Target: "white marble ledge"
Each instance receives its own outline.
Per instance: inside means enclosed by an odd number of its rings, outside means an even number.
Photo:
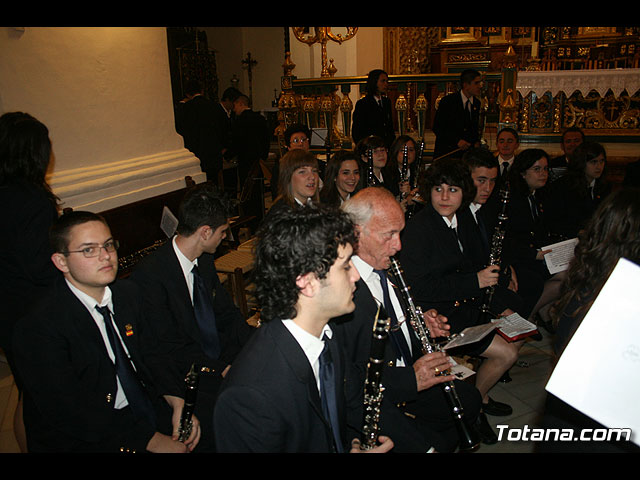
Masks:
[[[563,91],[568,96],[579,90],[585,96],[592,90],[597,91],[603,97],[609,89],[618,97],[625,89],[629,95],[635,94],[640,88],[640,69],[605,69],[601,70],[580,70],[558,71],[530,71],[518,72],[516,89],[524,97],[533,91],[538,97],[549,91],[553,97]]]

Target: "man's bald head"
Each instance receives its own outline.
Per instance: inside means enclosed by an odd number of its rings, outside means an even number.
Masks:
[[[345,202],[341,208],[350,215],[359,235],[357,253],[360,258],[376,269],[386,269],[389,265],[389,257],[394,255],[401,249],[400,234],[405,224],[404,213],[399,203],[391,192],[381,187],[370,187],[362,190]]]

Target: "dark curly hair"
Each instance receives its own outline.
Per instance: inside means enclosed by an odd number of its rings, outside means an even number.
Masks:
[[[349,244],[356,247],[356,236],[354,226],[349,216],[338,209],[324,206],[308,206],[296,208],[286,206],[275,211],[268,221],[263,222],[257,234],[257,242],[255,252],[255,264],[252,277],[255,284],[255,296],[261,309],[261,318],[265,321],[273,319],[291,319],[297,317],[296,306],[300,294],[296,281],[299,276],[314,272],[319,279],[324,279],[337,258],[339,246]]]
[[[419,187],[420,195],[425,199],[427,203],[431,204],[431,189],[444,183],[451,186],[455,186],[461,188],[463,195],[462,202],[459,210],[467,206],[474,199],[476,192],[476,188],[472,178],[470,168],[462,159],[456,158],[443,158],[432,163],[419,180]]]

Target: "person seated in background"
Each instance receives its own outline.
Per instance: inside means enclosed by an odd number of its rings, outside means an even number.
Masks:
[[[117,242],[103,218],[91,212],[74,211],[63,215],[51,228],[51,241],[54,252],[50,259],[61,273],[51,288],[16,325],[13,342],[18,370],[24,382],[24,416],[29,452],[189,452],[197,446],[201,434],[198,419],[194,416],[191,436],[183,443],[178,440],[178,431],[184,399],[181,393],[173,395],[154,383],[154,376],[147,367],[144,346],[148,334],[144,320],[146,316],[139,289],[126,279],[115,281],[117,273]]]
[[[503,256],[504,242],[501,232],[506,231],[508,219],[499,224],[499,216],[504,203],[502,196],[508,194],[502,191],[500,195],[493,195],[498,180],[498,161],[489,151],[483,148],[473,148],[466,151],[462,158],[463,162],[468,166],[476,189],[475,195],[468,208],[459,210],[458,220],[460,228],[469,230],[467,253],[473,258],[478,268],[483,268],[490,264],[491,259],[500,263],[500,275],[499,282],[494,288],[491,312],[503,312],[508,308],[512,311],[517,312],[526,318],[529,312],[523,311],[523,302],[517,293],[518,287],[516,274],[508,259]]]
[[[519,147],[519,136],[516,129],[510,127],[506,127],[501,129],[497,136],[496,141],[497,151],[496,156],[499,167],[498,186],[498,190],[502,184],[502,180],[506,178],[509,169],[513,163],[517,150]]]
[[[179,207],[177,233],[172,239],[144,258],[134,269],[131,278],[141,289],[147,314],[145,327],[152,332],[153,341],[148,346],[147,362],[162,389],[180,397],[186,389],[185,379],[193,364],[198,368],[206,367],[206,373],[201,373],[195,412],[198,417],[204,419],[202,440],[197,451],[209,452],[214,450],[211,421],[214,403],[219,387],[238,353],[253,331],[218,278],[213,256],[229,229],[229,206],[213,185],[200,184],[188,190]]]
[[[398,199],[406,213],[408,208],[414,205],[414,198],[418,191],[418,187],[412,188],[412,186],[416,184],[415,180],[418,173],[415,167],[419,164],[416,161],[417,145],[414,139],[406,135],[403,135],[396,138],[389,151],[389,160],[383,170],[384,184]],[[406,173],[403,173],[404,166],[404,158],[405,146],[407,155],[406,164]]]
[[[388,157],[388,149],[383,139],[377,136],[370,136],[361,140],[356,146],[355,151],[359,158],[360,170],[360,181],[359,190],[368,186],[386,186],[385,178],[383,176],[383,170],[387,163]],[[369,163],[369,153],[372,157],[372,161],[371,166]]]
[[[299,149],[307,151],[310,151],[311,135],[311,131],[306,125],[295,123],[286,128],[284,135],[284,145],[287,152],[292,150]],[[278,187],[280,164],[281,160],[280,158],[275,161],[272,172],[272,176],[270,185],[271,189],[272,199],[275,200],[279,193],[279,185]],[[317,166],[320,168],[320,164]],[[320,169],[319,174],[321,174]]]
[[[582,130],[578,127],[569,127],[562,133],[560,145],[563,152],[562,155],[549,159],[549,182],[553,182],[565,174],[569,164],[569,159],[576,147],[585,141],[585,136]]]
[[[347,410],[364,400],[358,395],[364,378],[354,379],[349,376],[342,352],[329,325],[330,319],[354,310],[353,293],[358,276],[351,259],[356,239],[353,225],[346,213],[331,207],[303,206],[299,208],[283,208],[274,213],[268,222],[263,223],[257,237],[254,274],[255,294],[262,311],[263,323],[240,354],[226,378],[215,407],[214,428],[219,451],[238,453],[258,452],[263,453],[324,453],[349,451],[349,439],[352,453],[360,451],[360,439],[347,435]],[[394,447],[389,437],[379,437],[381,445],[369,451],[387,451]]]
[[[585,141],[575,148],[569,160],[567,171],[564,176],[549,185],[544,207],[550,233],[556,241],[575,238],[590,218],[597,207],[611,191],[611,186],[606,180],[606,151],[601,144],[590,141]]]
[[[357,191],[359,185],[360,175],[360,171],[357,157],[355,153],[347,150],[340,150],[333,155],[327,164],[325,173],[324,184],[320,192],[320,202],[323,204],[338,207],[346,200]]]
[[[271,214],[284,206],[292,207],[310,204],[319,204],[320,177],[318,171],[318,161],[314,154],[304,149],[294,149],[285,154],[282,158],[280,162],[279,178],[278,182],[279,188],[279,193],[263,221],[267,221]]]
[[[428,204],[409,221],[402,236],[403,248],[400,252],[400,259],[405,271],[407,282],[411,287],[415,303],[425,311],[433,308],[448,319],[451,333],[459,333],[466,328],[478,325],[488,321],[481,312],[482,300],[486,289],[497,284],[499,277],[499,265],[490,265],[480,268],[471,254],[471,243],[479,241],[477,236],[462,227],[458,220],[459,212],[468,211],[468,204],[475,197],[476,191],[468,166],[459,159],[444,158],[433,163],[428,169],[420,186],[420,194]],[[493,400],[488,393],[503,375],[516,362],[521,342],[507,342],[500,336],[492,332],[480,341],[451,350],[449,354],[475,356],[483,359],[476,373],[476,386],[482,397],[482,409],[477,426],[484,443],[497,443],[497,437],[489,425],[485,415],[508,416],[513,412],[510,405]],[[500,317],[514,313],[509,309],[495,313]]]
[[[510,187],[509,203],[507,207],[508,225],[505,241],[505,255],[515,270],[518,281],[518,292],[525,303],[524,310],[533,313],[542,293],[545,283],[551,276],[544,260],[544,255],[550,251],[542,249],[552,243],[543,206],[546,185],[548,180],[548,156],[543,149],[525,149],[518,154],[509,172],[508,179]]]

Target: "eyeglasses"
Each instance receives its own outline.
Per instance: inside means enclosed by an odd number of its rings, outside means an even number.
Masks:
[[[309,141],[309,139],[305,137],[306,138],[299,138],[291,139],[291,143],[297,144],[300,143],[305,143]]]
[[[60,252],[66,255],[73,253],[81,253],[87,258],[93,258],[99,256],[102,249],[104,248],[107,253],[113,253],[119,248],[119,244],[118,240],[111,240],[102,245],[88,246],[80,250],[72,251]]]

